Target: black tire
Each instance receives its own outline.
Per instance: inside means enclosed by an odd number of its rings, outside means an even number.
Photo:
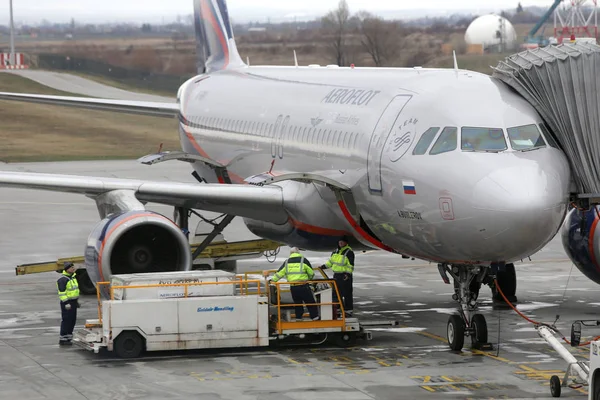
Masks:
[[[334,341],[337,346],[345,348],[350,347],[355,345],[357,341],[357,336],[356,332],[342,332],[334,336]]]
[[[561,395],[561,384],[560,379],[558,376],[554,375],[550,377],[550,388],[552,397],[560,397]]]
[[[78,284],[80,292],[85,295],[96,295],[97,293],[96,288],[94,284],[91,280],[88,273],[86,269],[81,269],[76,271],[76,277]]]
[[[141,335],[137,332],[133,331],[124,331],[115,339],[114,344],[114,351],[118,357],[123,358],[135,358],[139,357],[144,349],[144,340]]]
[[[236,273],[237,269],[237,261],[235,260],[231,260],[229,261],[223,261],[215,262],[215,269],[218,270],[222,270],[224,271]]]
[[[498,271],[497,277],[497,281],[500,288],[508,300],[512,302],[516,302],[516,293],[517,283],[516,272],[513,262],[505,265],[504,271]],[[494,287],[492,291],[494,301],[504,302],[504,300],[498,291]]]
[[[473,331],[471,338],[473,347],[477,344],[484,344],[488,342],[488,332],[487,323],[485,317],[481,314],[475,314],[472,319],[471,324]]]
[[[600,371],[596,370],[593,375],[592,378],[592,386],[593,384],[592,391],[593,395],[592,399],[595,400],[600,400]]]
[[[460,316],[456,315],[450,315],[447,326],[447,335],[448,343],[452,351],[461,351],[464,344],[465,326],[464,322]]]

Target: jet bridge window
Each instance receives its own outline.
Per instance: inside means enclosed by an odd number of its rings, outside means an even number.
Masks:
[[[528,125],[520,126],[509,128],[507,129],[512,149],[520,151],[546,147],[544,140],[539,130],[535,124]]]
[[[507,150],[507,145],[503,130],[504,129],[498,128],[470,127],[463,127],[461,130],[461,149],[464,151],[474,151],[497,152]]]
[[[456,127],[445,127],[441,133],[429,154],[434,155],[452,151],[456,149],[457,147],[458,134],[457,133],[458,131]]]
[[[413,151],[413,155],[421,155],[425,154],[430,145],[439,131],[440,127],[431,127],[423,133]]]

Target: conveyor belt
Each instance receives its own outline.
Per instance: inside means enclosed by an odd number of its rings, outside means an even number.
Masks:
[[[535,107],[550,128],[555,138],[570,161],[574,180],[579,194],[596,194],[600,192],[600,45],[580,42],[578,43],[565,43],[526,51],[509,56],[494,69],[493,76],[501,80],[513,88]]]

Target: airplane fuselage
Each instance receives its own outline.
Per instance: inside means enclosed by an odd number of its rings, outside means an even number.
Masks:
[[[351,188],[357,210],[374,237],[397,252],[426,260],[465,263],[507,262],[531,255],[543,247],[558,231],[566,210],[570,172],[567,160],[559,149],[549,145],[520,151],[507,133],[507,128],[542,124],[542,119],[528,103],[501,83],[486,75],[464,71],[425,69],[249,67],[237,70],[225,70],[195,77],[183,85],[178,96],[181,109],[180,135],[183,150],[206,157],[226,166],[233,182],[248,183],[264,180],[265,176],[301,172],[325,176]],[[326,198],[330,217],[307,213],[298,217],[297,227],[329,236],[352,230],[334,197]],[[506,148],[498,151],[467,151],[460,130],[465,127],[492,128],[505,138]],[[433,151],[445,129],[456,129],[453,148]],[[219,181],[214,171],[199,162],[193,167],[209,184]],[[429,129],[432,140],[418,144],[421,137]]]

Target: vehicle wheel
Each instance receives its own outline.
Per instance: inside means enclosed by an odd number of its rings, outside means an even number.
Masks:
[[[82,294],[89,295],[96,295],[96,288],[94,284],[91,280],[88,273],[86,269],[80,269],[82,270],[77,270],[76,274],[76,278],[78,283],[79,289]]]
[[[464,321],[457,315],[451,315],[448,321],[447,328],[447,335],[448,343],[452,351],[461,351],[463,347],[464,343],[464,339],[465,329]]]
[[[334,336],[335,339],[334,339],[337,346],[347,348],[345,347],[350,347],[355,345],[357,341],[357,336],[356,332],[343,332]]]
[[[516,302],[516,290],[517,284],[516,273],[515,268],[513,263],[505,265],[504,271],[498,271],[497,280],[499,286],[506,297],[510,302]],[[494,301],[504,302],[504,300],[498,291],[494,288],[492,291]]]
[[[593,386],[593,395],[592,399],[595,400],[600,400],[600,373],[597,369],[592,378]]]
[[[137,332],[131,331],[125,331],[120,334],[115,340],[114,345],[114,350],[117,356],[121,358],[135,358],[139,357],[144,347],[144,340],[141,335]]]
[[[555,375],[553,375],[550,379],[550,388],[552,397],[560,397],[561,393],[561,383],[559,377]]]
[[[488,343],[488,334],[487,323],[485,317],[481,314],[475,314],[472,319],[471,324],[473,329],[473,333],[471,337],[473,347],[477,344]]]

